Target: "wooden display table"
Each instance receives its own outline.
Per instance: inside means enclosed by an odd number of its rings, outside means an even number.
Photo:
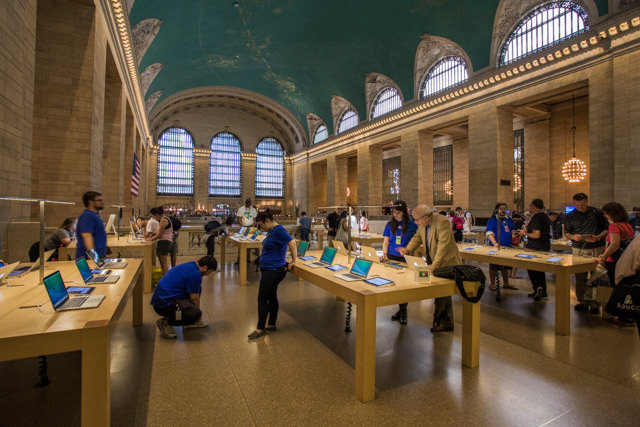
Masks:
[[[378,307],[426,299],[456,295],[458,291],[454,281],[445,279],[433,278],[432,283],[420,284],[414,282],[413,275],[405,270],[398,270],[385,267],[381,264],[373,264],[369,277],[377,275],[395,281],[395,286],[378,288],[362,281],[348,282],[334,277],[335,272],[324,268],[312,268],[304,265],[304,261],[298,259],[293,271],[295,275],[357,306],[356,324],[355,394],[363,403],[375,399],[376,328],[376,319]],[[480,304],[472,304],[463,299],[462,365],[472,368],[478,367],[479,361]],[[471,296],[477,291],[478,283],[465,283],[466,290]],[[334,263],[347,266],[347,256],[337,255]],[[322,251],[308,251],[307,254],[319,258]]]
[[[142,325],[142,276],[142,259],[127,259],[128,265],[126,269],[112,270],[121,276],[117,283],[97,285],[94,294],[107,295],[98,308],[55,312],[44,287],[38,284],[40,275],[37,271],[15,279],[10,279],[10,284],[21,284],[25,286],[0,286],[0,361],[5,361],[73,351],[81,351],[81,420],[83,426],[110,426],[110,339],[115,323],[122,312],[130,295],[133,295],[133,326]],[[48,264],[47,274],[59,269],[67,285],[71,281],[84,283],[74,262],[53,262]],[[20,309],[19,306],[42,304],[40,308],[35,307]]]
[[[377,243],[381,243],[384,241],[384,237],[382,234],[372,233],[359,233],[361,234],[352,235],[351,238],[352,242],[357,242],[365,246],[371,246]]]
[[[125,257],[129,256],[143,259],[144,287],[144,293],[152,293],[152,269],[155,262],[155,251],[156,241],[134,240],[130,240],[128,235],[124,235],[117,238],[114,236],[108,236],[107,241],[107,246],[114,252],[108,257]],[[66,247],[61,247],[58,249],[59,259],[63,261],[75,259],[76,247],[75,241]]]
[[[324,239],[327,238],[328,240],[328,231],[326,230],[318,230],[316,233],[317,235],[318,249],[321,250],[324,248]]]
[[[223,266],[226,262],[226,244],[229,243],[234,245],[238,248],[239,258],[239,284],[243,286],[247,284],[247,249],[257,248],[262,249],[262,242],[255,240],[244,240],[234,236],[221,236],[221,240],[220,244],[221,252],[220,262]],[[224,272],[223,267],[220,271]]]
[[[494,247],[460,244],[459,248],[462,259],[513,267],[521,269],[528,269],[556,274],[555,332],[559,335],[570,335],[570,291],[571,287],[570,274],[589,272],[596,268],[596,259],[576,256],[568,254],[559,254],[551,255],[547,252],[531,251],[526,251],[522,249],[502,248],[494,254],[489,254],[488,251],[497,251]],[[519,254],[532,254],[535,258],[520,258],[515,256]],[[550,262],[545,260],[554,257],[563,258],[558,262]]]
[[[551,248],[552,250],[564,252],[564,251],[571,252],[573,247],[571,241],[567,239],[555,239],[551,240]]]

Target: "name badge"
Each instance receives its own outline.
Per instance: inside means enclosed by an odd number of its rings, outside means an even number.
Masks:
[[[401,236],[396,236],[396,242],[395,240],[397,246],[401,245]]]

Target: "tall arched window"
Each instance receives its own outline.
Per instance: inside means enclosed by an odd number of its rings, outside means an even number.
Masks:
[[[547,3],[537,8],[522,20],[507,39],[502,49],[499,61],[500,66],[511,63],[554,44],[558,43],[588,30],[588,14],[580,5],[567,1]]]
[[[337,134],[342,133],[358,125],[358,117],[356,113],[353,109],[347,109],[340,118],[338,122],[338,127]]]
[[[194,142],[190,133],[183,128],[175,127],[166,130],[161,134],[158,140],[157,188],[157,194],[178,195],[193,195],[194,177]]]
[[[224,196],[241,197],[241,148],[239,140],[232,133],[223,132],[214,136],[211,141],[211,145],[209,175],[209,195],[214,196]]]
[[[328,139],[328,129],[326,125],[322,124],[316,128],[313,139],[313,144],[315,144],[325,140]]]
[[[423,99],[436,94],[465,81],[468,79],[468,70],[465,61],[459,57],[450,56],[442,59],[433,66],[428,73],[422,85],[420,94],[420,98]]]
[[[394,88],[390,87],[381,91],[378,95],[374,101],[373,106],[371,112],[371,119],[374,119],[397,109],[402,107],[402,101],[399,92]]]
[[[261,140],[256,149],[257,156],[256,165],[256,186],[255,193],[257,197],[284,197],[284,151],[282,145],[274,138],[267,137]]]

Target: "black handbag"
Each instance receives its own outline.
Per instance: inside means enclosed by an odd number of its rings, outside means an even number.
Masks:
[[[484,293],[486,277],[481,269],[477,267],[463,264],[464,265],[448,266],[438,268],[433,271],[433,275],[437,277],[455,280],[457,286],[460,294],[463,298],[470,302],[475,303],[479,301]],[[472,281],[481,282],[476,296],[472,297],[468,297],[462,281]]]
[[[623,282],[618,285],[614,288],[605,308],[606,312],[612,315],[640,321],[640,285],[639,280],[629,280],[627,283]],[[633,279],[638,279],[638,276],[630,278]]]

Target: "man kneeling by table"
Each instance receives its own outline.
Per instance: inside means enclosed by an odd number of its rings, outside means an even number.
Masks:
[[[198,260],[178,265],[170,269],[162,278],[155,289],[151,302],[156,312],[163,317],[156,322],[163,338],[171,339],[177,338],[172,326],[183,326],[187,328],[200,328],[207,327],[208,323],[202,320],[202,313],[200,309],[200,300],[202,277],[208,275],[217,269],[217,262],[215,258],[210,256],[205,256]]]

